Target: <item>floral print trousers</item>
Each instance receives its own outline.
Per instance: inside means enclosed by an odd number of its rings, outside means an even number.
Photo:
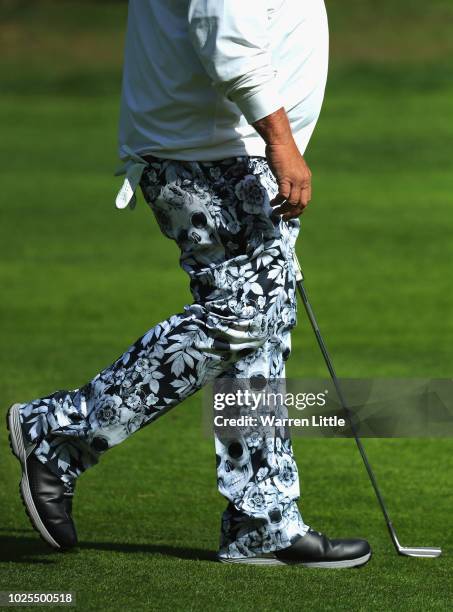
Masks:
[[[96,463],[102,454],[163,414],[208,383],[219,377],[251,380],[261,377],[268,379],[284,379],[284,366],[290,352],[290,331],[296,323],[295,271],[292,256],[299,228],[298,219],[286,223],[271,214],[270,200],[277,194],[277,184],[264,158],[243,156],[213,162],[153,161],[144,169],[140,185],[164,235],[177,242],[181,252],[180,263],[189,276],[194,301],[181,312],[156,325],[135,342],[122,356],[79,389],[58,392],[22,405],[21,416],[24,433],[38,459],[45,464],[71,488],[81,473]],[[220,554],[227,557],[251,556],[288,547],[293,539],[307,531],[296,504],[299,494],[298,474],[289,436],[276,428],[238,433],[235,439],[223,438],[219,430],[215,431],[218,489],[229,500],[221,524]]]

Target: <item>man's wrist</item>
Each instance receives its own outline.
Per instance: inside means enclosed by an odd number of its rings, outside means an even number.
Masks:
[[[294,139],[288,118],[285,110],[283,107],[269,115],[253,123],[252,125],[268,145],[274,146],[283,145],[289,145],[294,143]]]

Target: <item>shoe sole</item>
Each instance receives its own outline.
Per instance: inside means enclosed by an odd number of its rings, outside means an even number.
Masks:
[[[286,561],[281,560],[276,557],[252,557],[228,558],[218,555],[218,560],[223,563],[234,564],[241,564],[265,566],[281,566],[298,565],[309,568],[339,569],[346,568],[359,567],[364,565],[370,560],[372,552],[370,552],[363,556],[355,559],[348,559],[339,561],[325,562],[308,562]]]
[[[34,529],[38,532],[42,539],[53,548],[59,550],[63,549],[55,540],[47,530],[39,515],[33,500],[30,487],[27,470],[27,455],[23,437],[19,411],[21,404],[14,404],[9,409],[7,415],[7,427],[9,434],[9,441],[12,453],[20,462],[22,471],[22,475],[19,486],[19,492],[26,512]]]

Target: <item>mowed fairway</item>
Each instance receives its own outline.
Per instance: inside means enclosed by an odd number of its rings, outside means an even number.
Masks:
[[[108,454],[79,481],[74,507],[81,545],[78,552],[65,555],[51,553],[29,526],[17,492],[19,466],[10,454],[2,418],[0,466],[0,591],[75,591],[80,609],[273,611],[318,610],[448,610],[452,604],[453,441],[446,439],[366,440],[366,444],[403,545],[442,545],[445,554],[437,560],[399,558],[393,551],[358,454],[351,440],[294,440],[302,484],[301,507],[305,522],[333,536],[358,535],[369,539],[375,552],[372,561],[360,571],[230,567],[214,563],[223,501],[216,490],[213,442],[203,434],[200,396],[194,397]],[[78,387],[113,360],[151,325],[179,310],[191,299],[185,276],[178,268],[176,246],[163,238],[142,199],[133,213],[115,211],[116,132],[125,3],[94,2],[0,2],[1,99],[1,217],[0,232],[1,326],[0,377],[2,412],[14,401],[27,401],[58,389]],[[451,172],[453,83],[451,24],[453,7],[450,1],[382,0],[378,11],[372,0],[329,1],[332,42],[331,76],[324,111],[307,156],[314,174],[314,199],[305,217],[298,249],[315,309],[340,374],[351,377],[451,377],[453,369],[453,305],[452,286],[453,176]],[[324,376],[326,372],[301,309],[288,376]]]

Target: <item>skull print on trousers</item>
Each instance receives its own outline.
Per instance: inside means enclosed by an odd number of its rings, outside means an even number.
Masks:
[[[235,379],[284,379],[285,362],[290,352],[290,331],[296,323],[295,273],[292,255],[299,228],[298,219],[286,223],[273,216],[269,201],[277,192],[277,185],[265,159],[242,156],[214,162],[180,162],[172,160],[155,160],[145,169],[141,183],[143,193],[163,233],[178,244],[181,252],[180,263],[189,276],[193,303],[184,307],[184,311],[154,326],[111,365],[82,387],[70,391],[62,390],[22,405],[21,414],[24,433],[28,442],[36,445],[34,454],[69,486],[106,451],[160,416],[205,385],[220,377]],[[215,431],[218,487],[229,503],[222,517],[220,551],[225,556],[250,556],[287,547],[293,538],[307,531],[296,504],[299,494],[298,474],[289,436],[277,429],[254,427],[226,440]]]

